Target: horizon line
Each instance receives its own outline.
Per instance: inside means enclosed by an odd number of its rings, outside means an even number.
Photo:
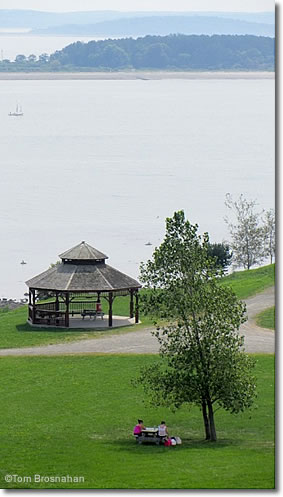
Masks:
[[[84,10],[68,10],[64,11],[46,10],[26,8],[0,8],[0,11],[28,11],[33,12],[52,13],[56,14],[77,13],[103,12],[120,12],[139,13],[145,12],[168,13],[208,13],[212,14],[217,13],[240,14],[246,14],[275,13],[275,8],[271,10],[238,10],[232,11],[220,9],[214,10],[194,10],[196,9],[188,10],[156,10],[140,9],[136,10],[126,9],[118,9],[120,10],[112,9],[98,9],[94,10],[90,9]]]

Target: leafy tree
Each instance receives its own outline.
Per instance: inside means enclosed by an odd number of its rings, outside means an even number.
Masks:
[[[107,67],[114,69],[121,68],[127,66],[129,62],[129,58],[126,52],[121,48],[113,43],[108,43],[103,49],[101,54],[99,58],[100,62],[100,66]]]
[[[25,63],[26,61],[27,60],[25,55],[21,54],[20,54],[16,56],[15,61],[17,63]]]
[[[265,256],[270,258],[270,263],[272,264],[275,253],[276,246],[275,245],[275,213],[273,209],[269,209],[271,210],[265,212],[264,214],[263,221],[263,226],[264,248],[264,254]]]
[[[45,64],[48,63],[49,59],[49,55],[46,53],[42,53],[41,55],[40,53],[38,60],[41,64]]]
[[[33,54],[30,54],[27,59],[28,63],[31,63],[32,64],[36,62],[37,58],[37,56]]]
[[[255,212],[256,200],[246,200],[242,193],[237,200],[233,200],[232,196],[228,193],[226,197],[225,205],[232,211],[236,218],[236,223],[232,223],[225,217],[225,221],[228,225],[231,237],[231,246],[233,253],[233,261],[236,267],[241,266],[249,270],[253,265],[261,263],[264,259],[263,240],[263,231],[260,225],[262,212]]]
[[[176,63],[177,65],[178,66],[182,68],[189,68],[191,63],[191,55],[187,53],[180,53],[178,56]]]
[[[164,43],[154,43],[150,45],[145,47],[143,52],[141,56],[140,63],[141,67],[147,68],[166,68],[169,62],[168,51],[168,46]]]
[[[61,65],[59,61],[57,60],[53,60],[51,61],[50,62],[49,67],[51,71],[60,71],[61,67]]]
[[[255,384],[251,371],[255,362],[242,351],[243,339],[238,333],[239,326],[245,321],[245,305],[237,299],[231,289],[219,285],[219,277],[223,272],[216,267],[214,258],[209,257],[209,239],[206,233],[202,237],[197,234],[198,226],[189,223],[182,210],[166,220],[166,233],[163,243],[154,251],[152,259],[141,265],[141,279],[147,289],[144,294],[142,305],[144,312],[166,319],[167,325],[158,327],[154,333],[160,344],[160,360],[149,367],[143,368],[136,382],[142,385],[154,405],[164,405],[177,408],[184,404],[195,404],[201,408],[207,440],[216,441],[216,431],[214,417],[215,408],[219,407],[236,414],[251,406],[255,392]]]
[[[50,268],[52,268],[58,266],[60,264],[61,264],[62,261],[61,260],[57,260],[55,263],[51,263],[49,267]]]
[[[208,254],[210,257],[214,257],[216,260],[216,265],[223,268],[223,270],[227,269],[230,264],[231,266],[232,260],[232,253],[228,244],[222,243],[218,243],[210,244],[209,242],[208,249]]]

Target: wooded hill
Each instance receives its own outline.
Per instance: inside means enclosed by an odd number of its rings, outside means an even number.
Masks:
[[[203,35],[188,35],[177,34],[166,36],[147,36],[140,38],[111,39],[99,41],[91,41],[87,43],[77,42],[67,46],[49,56],[45,55],[38,58],[32,55],[28,57],[19,54],[13,62],[4,60],[0,65],[0,70],[26,70],[54,71],[83,70],[91,71],[104,70],[142,69],[175,70],[244,70],[249,71],[274,70],[274,60],[275,42],[274,38],[249,35],[215,35],[211,36]]]
[[[31,33],[38,34],[61,34],[77,36],[91,35],[106,38],[110,38],[130,36],[134,38],[147,35],[164,36],[174,33],[180,33],[188,35],[212,35],[216,34],[233,35],[247,35],[266,36],[273,37],[275,29],[274,24],[255,22],[237,19],[233,19],[215,16],[185,15],[165,15],[159,16],[155,15],[151,16],[147,16],[141,17],[128,17],[124,18],[107,20],[102,22],[82,24],[71,24],[55,26],[45,28],[34,29]]]

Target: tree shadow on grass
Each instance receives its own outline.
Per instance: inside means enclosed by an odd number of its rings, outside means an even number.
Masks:
[[[123,439],[119,439],[112,441],[112,445],[118,450],[130,451],[135,454],[158,453],[158,454],[167,452],[169,450],[175,450],[180,451],[195,449],[199,450],[203,449],[210,450],[221,450],[225,447],[230,446],[234,446],[239,444],[239,440],[226,439],[222,439],[215,442],[207,441],[203,439],[182,439],[182,444],[174,446],[157,445],[154,443],[150,443],[138,444],[135,440]]]

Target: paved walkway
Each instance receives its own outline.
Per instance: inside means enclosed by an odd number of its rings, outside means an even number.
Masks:
[[[138,354],[158,352],[158,342],[151,334],[152,327],[140,330],[118,335],[112,335],[100,338],[83,340],[75,342],[33,347],[29,348],[13,349],[4,349],[0,350],[0,356],[18,356],[59,355],[72,354],[95,353],[134,353]],[[246,300],[248,316],[248,320],[240,329],[240,333],[245,336],[245,350],[250,353],[274,353],[275,347],[275,335],[274,331],[257,327],[255,323],[254,318],[258,313],[267,308],[273,306],[275,301],[274,292],[274,288],[270,288],[263,292]]]

